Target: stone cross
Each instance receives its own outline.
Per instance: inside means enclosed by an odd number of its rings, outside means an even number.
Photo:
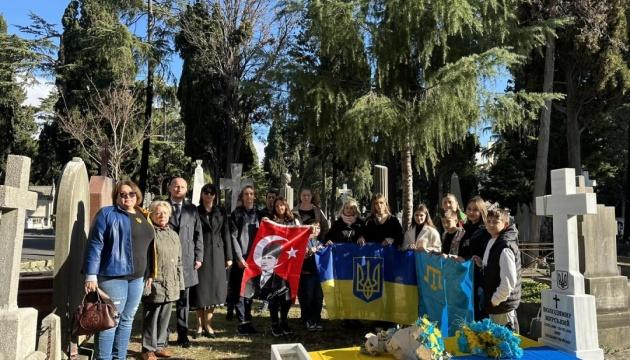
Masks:
[[[196,160],[197,165],[195,169],[193,180],[193,189],[191,202],[195,205],[199,205],[200,202],[201,190],[205,182],[204,172],[202,166],[203,160]]]
[[[18,285],[25,220],[27,210],[35,210],[37,203],[37,193],[28,191],[31,159],[27,157],[21,156],[9,155],[6,164],[6,170],[5,185],[0,185],[0,208],[2,215],[0,222],[0,283],[4,289],[0,293],[0,310],[10,310],[17,309],[17,299]]]
[[[0,359],[23,359],[45,354],[34,352],[36,345],[37,319],[37,311],[32,308],[17,308],[17,302],[18,284],[26,211],[35,209],[37,204],[37,193],[28,191],[31,159],[23,156],[8,155],[6,166],[5,185],[0,185],[0,210],[2,214],[0,221],[0,285],[4,288],[0,292],[0,342]]]
[[[336,193],[337,193],[337,197],[340,197],[341,199],[342,204],[344,204],[347,200],[347,199],[353,195],[353,194],[352,190],[347,187],[347,184],[344,183],[342,187],[343,188],[337,188]]]
[[[238,163],[231,163],[231,178],[220,178],[220,190],[231,190],[231,212],[237,207],[238,197],[240,192],[244,186],[249,185],[253,185],[252,179],[242,178],[242,164]]]
[[[556,291],[569,294],[584,294],[584,279],[579,270],[579,255],[577,225],[577,215],[590,214],[595,214],[597,210],[595,193],[576,193],[575,174],[574,169],[557,169],[551,171],[551,186],[552,194],[536,198],[536,215],[553,215],[553,227],[554,249],[555,269],[552,275],[552,288]]]
[[[576,193],[575,169],[571,168],[551,170],[551,186],[552,194],[536,198],[536,215],[553,215],[553,230],[555,269],[552,275],[552,289],[541,291],[542,327],[542,337],[539,339],[547,345],[565,350],[581,359],[604,360],[603,352],[599,347],[597,328],[596,305],[594,296],[585,294],[584,278],[580,271],[577,215],[593,214],[597,212],[595,193]],[[598,251],[597,247],[588,251]]]

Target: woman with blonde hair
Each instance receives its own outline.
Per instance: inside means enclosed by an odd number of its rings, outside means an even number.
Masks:
[[[360,212],[358,207],[358,203],[355,199],[349,198],[343,204],[339,211],[338,217],[332,225],[326,236],[326,245],[329,246],[335,243],[358,243],[359,239],[363,237],[364,221],[360,216]]]
[[[393,245],[397,247],[401,245],[403,241],[403,230],[401,225],[397,218],[391,214],[387,201],[383,194],[378,193],[372,198],[371,205],[371,215],[366,219],[365,224],[364,239],[359,239],[359,244],[362,245],[366,243],[380,243],[384,246]]]

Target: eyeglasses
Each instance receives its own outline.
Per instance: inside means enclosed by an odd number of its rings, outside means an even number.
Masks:
[[[134,192],[124,193],[126,192],[121,192],[120,194],[119,192],[119,197],[123,199],[131,198],[135,198],[136,197],[136,193]]]

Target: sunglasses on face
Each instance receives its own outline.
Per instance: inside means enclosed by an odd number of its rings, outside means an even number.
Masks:
[[[126,192],[121,192],[120,194],[119,192],[119,197],[123,199],[131,198],[135,198],[136,197],[136,193],[134,192],[124,193]]]

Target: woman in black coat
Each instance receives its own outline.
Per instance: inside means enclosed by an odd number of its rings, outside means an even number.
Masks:
[[[215,337],[211,324],[214,308],[224,303],[227,295],[226,268],[232,266],[232,248],[229,227],[229,219],[224,210],[216,205],[217,189],[213,184],[207,184],[202,187],[200,204],[198,210],[201,221],[203,232],[204,251],[203,266],[198,271],[199,283],[191,291],[190,307],[196,309],[198,320],[198,329],[195,337],[202,334],[207,337]]]
[[[328,246],[337,243],[358,243],[359,239],[363,236],[364,226],[364,222],[360,215],[357,201],[353,199],[348,199],[345,202],[339,212],[339,216],[326,235],[326,245]]]

